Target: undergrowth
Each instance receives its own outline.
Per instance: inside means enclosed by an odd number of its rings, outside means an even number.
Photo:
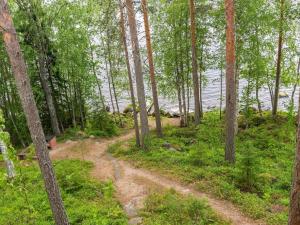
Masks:
[[[264,112],[262,116],[254,114],[246,119],[242,115],[239,119],[239,133],[236,139],[236,163],[233,167],[224,161],[224,121],[220,121],[217,112],[210,112],[205,115],[200,126],[187,128],[169,127],[165,128],[163,138],[159,139],[153,134],[147,139],[147,150],[143,151],[135,147],[133,139],[129,144],[119,143],[109,148],[113,155],[129,160],[139,166],[161,171],[170,176],[179,178],[186,183],[194,183],[199,190],[211,193],[220,198],[229,200],[235,204],[245,213],[255,219],[262,219],[273,225],[281,225],[286,223],[288,210],[291,181],[292,167],[294,160],[296,124],[295,119],[288,118],[287,114],[282,113],[274,120],[269,112]]]
[[[65,160],[56,162],[54,166],[61,191],[66,210],[71,224],[90,225],[118,225],[127,224],[127,219],[120,205],[113,196],[114,190],[112,183],[98,183],[88,178],[89,171],[92,167],[92,163],[76,160]],[[34,162],[28,165],[18,166],[16,179],[8,183],[4,175],[4,169],[0,169],[1,174],[0,179],[0,224],[15,225],[25,224],[42,225],[54,224],[53,218],[43,184],[43,180],[38,167]]]
[[[191,197],[183,197],[177,194],[172,190],[162,194],[154,193],[149,196],[146,200],[145,204],[145,208],[142,210],[141,215],[143,218],[143,225],[180,225],[184,224],[189,225],[229,225],[230,223],[225,221],[221,219],[210,209],[205,201],[201,200],[197,200]]]

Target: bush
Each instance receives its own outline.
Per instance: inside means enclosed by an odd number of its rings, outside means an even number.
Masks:
[[[91,115],[88,120],[86,131],[88,135],[100,136],[109,137],[116,135],[118,130],[116,124],[111,116],[105,111],[101,111]]]
[[[198,200],[191,197],[183,197],[177,194],[173,191],[168,192],[163,194],[152,194],[146,199],[145,206],[141,214],[144,217],[143,224],[148,225],[165,225],[184,224],[207,225],[224,225],[229,223],[220,219],[211,209],[204,200]]]

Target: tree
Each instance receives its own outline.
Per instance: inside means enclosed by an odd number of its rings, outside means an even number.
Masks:
[[[125,57],[127,69],[129,85],[130,89],[131,100],[133,109],[134,123],[135,127],[136,145],[139,146],[140,146],[140,137],[139,130],[138,115],[136,107],[136,104],[134,91],[132,78],[131,69],[129,58],[127,43],[125,26],[125,22],[124,15],[123,6],[121,0],[119,0],[120,14],[120,18],[121,34],[123,42],[124,48]]]
[[[190,15],[191,25],[190,31],[191,33],[192,62],[192,69],[193,79],[194,91],[195,111],[195,123],[196,125],[200,124],[200,94],[199,87],[198,70],[197,55],[196,36],[196,30],[195,11],[195,7],[194,0],[189,0]]]
[[[282,55],[283,37],[283,32],[284,14],[284,6],[285,0],[280,0],[280,11],[279,28],[278,47],[277,55],[276,74],[275,87],[273,103],[272,115],[275,116],[277,115],[278,103],[279,95],[280,83],[281,71]]]
[[[234,16],[234,0],[225,0],[226,22],[227,26],[226,27],[226,118],[225,116],[226,124],[226,129],[225,133],[226,139],[225,155],[225,159],[231,163],[235,163],[235,127],[236,113],[235,80],[235,51]]]
[[[148,11],[147,0],[142,0],[141,2],[143,13],[144,18],[144,22],[146,37],[147,52],[148,56],[149,67],[150,77],[152,89],[153,101],[155,113],[156,123],[156,129],[158,137],[162,137],[162,131],[160,113],[158,98],[157,87],[155,77],[155,72],[153,58],[152,48],[150,32],[148,17]]]
[[[128,17],[128,21],[131,35],[132,51],[134,61],[135,69],[136,82],[137,88],[137,93],[140,110],[141,133],[141,144],[143,148],[144,146],[144,141],[149,132],[148,119],[145,96],[144,83],[142,67],[141,60],[139,44],[136,25],[135,12],[133,2],[132,0],[126,0],[126,4]]]
[[[42,11],[40,4],[34,4],[31,0],[26,3],[18,1],[17,2],[20,7],[25,13],[31,22],[32,26],[30,26],[30,30],[32,38],[30,39],[31,43],[37,52],[37,58],[39,71],[40,79],[44,93],[50,117],[51,124],[52,130],[56,136],[61,134],[58,121],[56,110],[54,102],[55,102],[53,97],[49,82],[50,71],[48,68],[50,67],[48,57],[46,52],[49,50],[49,39],[45,35],[44,25],[41,21],[37,12],[38,8]]]
[[[69,224],[60,193],[51,161],[49,155],[45,138],[38,112],[34,99],[29,79],[27,75],[26,67],[18,40],[17,39],[16,31],[14,27],[13,22],[8,9],[7,0],[0,0],[0,31],[2,32],[7,54],[8,54],[16,82],[19,95],[21,99],[22,105],[26,115],[28,125],[33,142],[34,143],[39,164],[44,180],[45,186],[50,204],[56,224],[61,225],[65,225]]]
[[[297,142],[295,158],[295,162],[293,178],[293,182],[291,191],[290,202],[289,219],[288,224],[291,225],[299,225],[300,223],[300,93],[299,96],[298,117]]]

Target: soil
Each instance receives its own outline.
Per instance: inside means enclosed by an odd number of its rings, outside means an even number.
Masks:
[[[107,151],[109,145],[122,141],[126,141],[134,137],[134,132],[133,130],[124,135],[107,139],[89,139],[78,141],[68,141],[57,146],[50,154],[53,160],[66,159],[78,159],[90,161],[95,165],[90,175],[95,179],[103,181],[112,180],[116,188],[116,196],[121,203],[129,219],[129,224],[142,224],[142,218],[140,218],[138,212],[143,206],[145,198],[151,193],[160,191],[163,189],[173,189],[179,193],[185,195],[191,195],[200,199],[205,199],[210,207],[220,216],[226,220],[230,221],[234,225],[263,225],[264,223],[250,219],[241,213],[232,203],[214,198],[208,194],[197,191],[191,186],[182,184],[178,181],[173,180],[162,175],[157,172],[150,171],[140,168],[136,168],[128,162],[117,159],[110,155]],[[179,125],[179,119],[166,119],[162,123],[173,125]]]

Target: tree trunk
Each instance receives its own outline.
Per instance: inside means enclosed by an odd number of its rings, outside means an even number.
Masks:
[[[93,74],[95,78],[97,85],[99,93],[99,95],[101,103],[103,110],[105,109],[105,104],[104,97],[102,93],[102,90],[100,82],[97,76],[96,68],[94,62],[94,55],[92,47],[91,40],[89,39],[90,52],[90,56],[92,61],[92,68]]]
[[[10,180],[11,179],[15,177],[15,171],[13,161],[9,159],[9,155],[7,151],[7,149],[5,143],[3,143],[0,139],[0,152],[2,153],[4,161],[5,161],[6,165],[7,172],[7,176]]]
[[[225,0],[226,18],[227,27],[226,28],[226,126],[225,130],[226,140],[225,156],[225,160],[231,163],[235,163],[235,134],[236,112],[236,98],[235,94],[236,89],[235,82],[235,46],[234,23],[234,0]]]
[[[44,180],[46,189],[55,221],[57,225],[65,225],[69,224],[62,200],[58,185],[57,184],[53,168],[49,155],[46,142],[45,137],[32,91],[29,79],[27,75],[26,67],[17,37],[13,22],[8,9],[7,0],[0,0],[0,26],[4,30],[0,30],[3,34],[3,38],[5,45],[12,67],[15,78],[18,91],[25,114],[32,139],[36,149],[36,152],[39,164]]]
[[[111,103],[113,109],[113,113],[115,113],[115,108],[113,98],[111,85],[111,81],[110,76],[108,70],[108,66],[106,56],[105,59],[105,65],[107,78],[109,87],[109,91]]]
[[[145,147],[144,144],[145,137],[149,134],[148,118],[146,104],[144,85],[143,78],[143,74],[141,60],[139,45],[136,25],[135,12],[133,2],[132,0],[126,0],[127,11],[128,15],[128,21],[130,29],[132,46],[132,50],[134,61],[137,90],[138,100],[140,108],[141,133],[141,143],[142,147]]]
[[[150,77],[152,89],[153,101],[155,114],[156,122],[156,130],[158,138],[163,136],[161,122],[159,105],[158,101],[157,84],[156,86],[155,71],[154,66],[152,49],[150,31],[148,17],[148,11],[147,0],[142,0],[141,2],[143,13],[144,18],[144,22],[146,37],[146,42],[148,58],[149,66]]]
[[[59,127],[59,125],[53,99],[52,97],[52,93],[49,85],[48,76],[46,66],[46,59],[43,50],[41,49],[39,53],[38,60],[40,75],[41,84],[44,91],[45,96],[49,112],[51,122],[51,126],[54,133],[57,136],[61,134]]]
[[[294,170],[293,179],[292,189],[291,190],[290,203],[289,218],[288,225],[299,225],[300,223],[300,94],[299,96],[298,117],[298,123],[297,140],[296,153]]]
[[[298,61],[297,74],[297,78],[295,84],[294,84],[292,93],[291,98],[291,103],[292,107],[294,107],[294,98],[297,86],[298,86],[300,75],[300,57]],[[291,109],[293,110],[295,109]]]
[[[126,34],[125,25],[125,21],[123,7],[121,0],[119,0],[120,14],[120,22],[122,39],[124,47],[124,51],[125,55],[127,69],[129,82],[130,91],[131,99],[133,110],[134,123],[135,129],[136,144],[139,148],[140,144],[139,124],[138,122],[138,113],[137,113],[135,97],[134,91],[132,78],[131,69],[127,44]]]
[[[220,120],[222,120],[222,116],[223,104],[223,65],[221,64],[223,64],[221,61],[220,72],[220,110],[219,114]]]
[[[197,56],[196,36],[196,28],[195,13],[195,9],[194,0],[189,0],[190,15],[191,23],[191,31],[192,59],[192,67],[193,81],[194,91],[195,111],[195,124],[198,125],[200,124],[200,102],[199,83],[198,73]]]
[[[278,106],[279,92],[280,86],[281,68],[282,55],[283,37],[283,30],[284,12],[284,0],[281,0],[280,3],[280,14],[279,29],[278,48],[277,58],[276,73],[275,87],[273,104],[273,108],[272,113],[273,117],[277,115]]]

